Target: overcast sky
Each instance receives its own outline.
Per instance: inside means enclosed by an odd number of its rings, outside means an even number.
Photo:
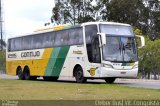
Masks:
[[[23,34],[28,33],[30,33],[39,28],[42,28],[46,22],[50,22],[50,18],[52,14],[52,9],[54,6],[54,0],[3,0],[4,22],[5,28],[5,32],[6,38],[10,37],[14,37],[14,36]]]

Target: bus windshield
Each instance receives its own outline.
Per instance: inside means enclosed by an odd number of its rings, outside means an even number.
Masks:
[[[106,40],[107,42],[105,46],[103,46],[103,59],[106,61],[112,61],[116,62],[123,61],[130,62],[137,61],[137,53],[135,43],[135,41],[133,37],[106,37]]]
[[[101,28],[101,32],[106,34],[106,45],[103,46],[103,60],[107,61],[118,62],[133,62],[137,61],[137,49],[135,41],[134,35],[131,29],[131,27],[125,26],[118,26],[118,28],[115,24],[115,26],[107,27],[109,26],[104,27],[104,26],[99,27]]]

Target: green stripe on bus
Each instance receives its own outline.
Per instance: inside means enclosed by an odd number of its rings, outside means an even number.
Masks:
[[[64,46],[66,47],[62,47],[54,48],[51,55],[50,59],[48,63],[47,69],[45,75],[46,76],[59,76],[60,73],[64,63],[70,47],[68,46]]]
[[[122,63],[121,67],[122,66],[127,66],[127,63]]]
[[[52,51],[48,64],[45,72],[45,76],[51,76],[52,72],[53,68],[54,70],[54,65],[58,56],[60,49],[60,47],[56,48],[55,47]]]
[[[133,66],[135,64],[133,63],[122,63],[121,67],[122,66]]]
[[[60,73],[64,63],[67,55],[70,47],[68,46],[64,47],[61,47],[58,57],[57,57],[55,65],[54,64],[55,69],[53,69],[52,74],[52,76],[59,76]]]

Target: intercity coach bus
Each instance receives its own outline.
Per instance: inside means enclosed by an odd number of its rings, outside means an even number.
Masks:
[[[56,80],[60,77],[75,77],[76,82],[80,83],[84,82],[88,79],[104,79],[108,83],[113,83],[116,78],[136,78],[138,71],[138,63],[137,46],[134,33],[131,26],[127,24],[111,22],[88,22],[80,25],[66,25],[56,26],[52,28],[37,31],[31,34],[16,37],[8,39],[8,43],[6,55],[6,68],[7,74],[12,75],[18,75],[18,79],[25,80],[35,79],[38,77],[43,77],[44,80]],[[144,38],[140,36],[143,47],[144,44]]]

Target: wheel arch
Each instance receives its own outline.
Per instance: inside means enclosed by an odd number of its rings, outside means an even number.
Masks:
[[[19,65],[16,70],[16,75],[18,75],[18,73],[19,69],[23,70],[22,69],[21,65],[20,67]]]
[[[30,73],[30,70],[28,66],[29,65],[25,65],[23,69],[23,71],[26,71],[27,68]]]
[[[83,71],[83,69],[81,65],[80,64],[76,64],[73,69],[73,77],[75,77],[75,73],[77,68],[80,67],[82,68]]]
[[[28,65],[25,65],[23,69],[24,72],[26,69],[29,69]]]

